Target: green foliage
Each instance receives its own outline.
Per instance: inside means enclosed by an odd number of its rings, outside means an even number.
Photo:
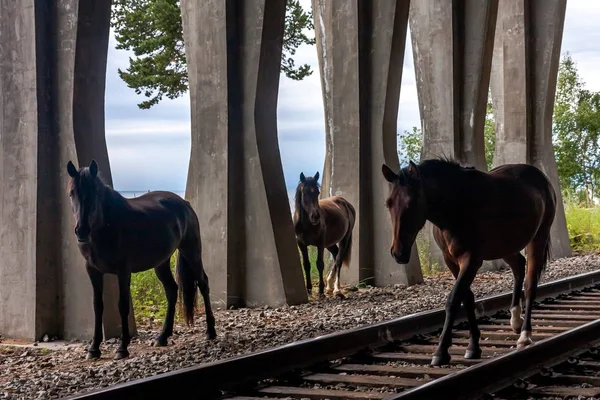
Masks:
[[[600,207],[586,208],[581,206],[580,203],[568,202],[565,206],[565,211],[571,246],[575,253],[592,252],[598,252],[600,248]]]
[[[488,99],[486,109],[486,113],[484,129],[485,153],[487,167],[488,171],[492,169],[493,161],[495,150],[496,137],[495,126],[495,115],[493,109],[491,98],[491,91],[488,95]]]
[[[567,52],[560,63],[559,70],[553,122],[553,141],[561,188],[572,193],[575,198],[584,199],[585,204],[589,207],[593,205],[593,197],[599,195],[600,173],[600,92],[593,92],[586,89],[583,81],[579,76],[576,64]]]
[[[138,94],[142,94],[149,99],[137,104],[142,109],[148,109],[162,100],[163,96],[172,99],[179,97],[188,90],[188,81],[181,14],[178,0],[114,0],[111,25],[115,31],[118,49],[132,50],[135,56],[129,59],[129,66],[125,71],[118,69],[119,76]],[[310,66],[306,64],[297,67],[292,57],[296,52],[297,48],[303,44],[314,45],[315,38],[309,38],[304,32],[313,30],[312,13],[304,11],[298,0],[287,0],[283,49],[281,69],[290,79],[301,80],[312,74]]]
[[[161,321],[165,318],[167,306],[167,302],[164,290],[153,269],[133,274],[132,273],[131,284],[131,293],[135,317],[138,321],[152,319]],[[176,260],[177,252],[171,257],[171,269],[175,275]]]
[[[404,131],[403,134],[397,133],[399,150],[398,148],[399,161],[401,166],[406,166],[410,160],[419,163],[422,150],[423,140],[422,129],[413,126],[411,131]],[[493,159],[495,150],[495,119],[492,106],[491,93],[488,96],[484,129],[485,153],[488,170],[492,168]]]
[[[407,166],[410,160],[416,163],[419,163],[422,149],[423,139],[422,129],[413,126],[410,132],[405,130],[403,134],[397,133],[399,150],[398,150],[400,165],[403,166]]]

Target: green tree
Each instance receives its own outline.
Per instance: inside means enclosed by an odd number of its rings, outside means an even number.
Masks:
[[[423,137],[421,129],[413,126],[411,131],[404,131],[403,134],[398,133],[398,153],[401,166],[407,165],[409,161],[419,162],[423,143]],[[491,169],[492,165],[495,148],[495,121],[492,107],[491,96],[488,96],[487,109],[484,128],[485,150],[486,161],[488,170]]]
[[[585,89],[585,84],[578,74],[577,66],[570,54],[566,53],[560,62],[553,118],[553,141],[558,171],[561,187],[573,197],[579,198],[589,206],[593,205],[593,196],[599,195],[600,171],[600,92],[593,92]]]
[[[181,15],[179,0],[113,0],[113,8],[111,25],[115,31],[117,44],[116,49],[132,50],[135,57],[129,59],[129,67],[124,71],[119,68],[118,73],[130,88],[134,89],[137,94],[142,94],[149,99],[137,104],[142,109],[148,109],[162,100],[163,96],[172,99],[179,97],[188,90],[188,81]],[[308,64],[296,66],[293,58],[298,47],[303,44],[313,45],[316,39],[307,37],[305,32],[314,30],[311,11],[305,12],[298,0],[288,0],[286,8],[285,27],[281,68],[285,75],[294,80],[302,80],[313,72]]]
[[[399,148],[398,152],[400,164],[402,166],[407,166],[410,160],[416,163],[420,162],[420,158],[422,149],[423,137],[421,129],[413,126],[411,131],[407,131],[405,130],[403,134],[398,133],[398,144]]]
[[[496,136],[495,129],[495,115],[493,109],[491,98],[491,92],[488,96],[484,129],[485,153],[486,159],[487,169],[491,170],[493,164],[493,160],[495,151]]]

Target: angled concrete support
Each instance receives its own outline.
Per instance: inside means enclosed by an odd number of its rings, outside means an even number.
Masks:
[[[75,54],[86,54],[94,62],[106,62],[108,31],[110,0],[94,2],[104,13],[95,13],[84,7],[79,8],[79,0],[50,1],[26,0],[19,2],[0,0],[0,11],[0,153],[0,258],[4,261],[0,268],[0,331],[2,335],[35,340],[46,334],[67,338],[89,339],[93,331],[92,289],[73,235],[73,219],[66,190],[67,178],[65,165],[69,159],[82,161],[76,150],[74,129],[80,128],[82,132],[104,140],[103,124],[99,129],[76,123],[94,113],[102,113],[98,118],[103,120],[103,99],[104,87],[104,76],[96,86],[82,88],[75,77],[77,71],[85,76],[87,66]],[[107,338],[121,334],[117,306],[118,293],[115,281],[108,279],[105,288],[104,325]],[[94,26],[106,27],[86,42],[82,39],[82,27],[77,23],[81,14]],[[109,171],[105,147],[91,148],[86,156],[104,160],[103,170]],[[82,90],[88,91],[83,99],[75,95]]]
[[[444,156],[456,158],[481,170],[486,170],[484,139],[483,133],[488,92],[498,0],[430,0],[411,2],[410,23],[419,103],[424,137],[422,159]],[[431,256],[440,265],[444,265],[441,253],[431,235],[431,223],[424,228],[429,231]]]
[[[203,0],[182,0],[181,5],[189,76],[192,117],[192,148],[186,195],[199,216],[202,234],[204,263],[210,283],[212,301],[219,307],[295,304],[308,301],[294,234],[278,146],[276,114],[285,11],[285,0]]]
[[[409,266],[397,265],[389,254],[391,238],[391,221],[384,203],[391,188],[381,175],[381,164],[385,163],[397,170],[399,166],[396,141],[398,108],[408,19],[409,2],[405,0],[313,0],[313,7],[326,120],[326,155],[322,196],[342,195],[356,207],[359,222],[354,229],[352,265],[349,274],[343,273],[341,278],[349,284],[364,280],[379,286],[401,283],[411,285],[423,281],[416,245]]]
[[[537,0],[504,0],[500,2],[496,37],[491,85],[492,96],[496,117],[496,149],[494,159],[494,166],[509,163],[527,163],[535,165],[548,175],[555,189],[558,199],[558,207],[551,233],[552,237],[552,253],[555,258],[572,256],[552,142],[552,117],[566,6],[566,0],[541,1]]]

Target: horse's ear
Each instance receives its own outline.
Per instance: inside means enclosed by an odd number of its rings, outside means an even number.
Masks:
[[[320,176],[318,170],[314,176],[314,180],[317,181],[318,181],[318,180]]]
[[[305,174],[304,176],[303,172],[301,172],[300,176],[300,180],[303,184],[305,180]]]
[[[410,159],[408,168],[407,170],[409,174],[410,177],[416,180],[419,180],[420,178],[420,173],[418,168],[416,164],[411,160]]]
[[[70,176],[74,178],[75,177],[78,175],[78,171],[72,162],[72,161],[68,160],[70,161],[67,164],[67,171],[69,175]]]
[[[398,180],[398,175],[391,170],[386,164],[382,164],[382,173],[384,177],[388,182],[393,183]]]
[[[89,168],[91,175],[91,176],[95,178],[97,176],[98,172],[98,166],[96,161],[94,160],[92,160],[90,165]]]

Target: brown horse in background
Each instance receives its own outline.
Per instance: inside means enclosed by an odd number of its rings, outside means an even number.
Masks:
[[[163,329],[155,342],[155,346],[166,346],[168,337],[172,336],[178,288],[170,268],[170,260],[173,253],[178,249],[177,274],[187,323],[192,325],[198,287],[203,297],[206,315],[207,339],[216,338],[215,321],[210,302],[208,278],[204,270],[201,255],[201,243],[199,223],[195,212],[188,202],[172,192],[154,191],[133,199],[127,199],[105,184],[98,175],[98,164],[93,160],[90,166],[77,170],[70,160],[67,165],[67,172],[71,178],[67,187],[75,219],[75,233],[80,251],[86,261],[86,269],[92,285],[95,320],[94,334],[87,358],[99,358],[101,354],[99,346],[103,339],[102,319],[103,309],[103,273],[115,274],[118,278],[119,294],[118,305],[122,327],[122,338],[114,359],[127,358],[130,339],[128,322],[131,274],[154,268],[156,274],[164,288],[168,304]]]
[[[317,268],[319,275],[319,295],[324,294],[323,272],[324,266],[323,255],[326,247],[335,260],[327,278],[327,293],[333,292],[334,296],[344,298],[340,288],[340,273],[342,265],[349,266],[351,256],[352,240],[352,233],[355,222],[356,214],[354,207],[341,196],[333,196],[319,201],[320,187],[318,181],[319,175],[318,171],[314,177],[305,177],[303,173],[300,174],[300,182],[297,187],[295,197],[295,209],[293,219],[298,246],[302,254],[303,262],[306,278],[306,287],[309,295],[312,291],[311,268],[308,253],[308,245],[317,246]]]
[[[482,355],[479,343],[480,333],[476,319],[473,294],[470,288],[475,276],[483,261],[503,258],[511,268],[514,276],[514,287],[511,308],[511,326],[516,333],[521,333],[516,346],[522,348],[532,343],[531,313],[539,279],[550,256],[550,231],[556,212],[556,194],[547,177],[536,167],[524,164],[503,165],[492,170],[488,173],[471,168],[464,168],[455,162],[444,160],[426,160],[418,166],[412,162],[397,174],[384,164],[381,169],[385,179],[394,185],[387,202],[393,225],[392,256],[398,263],[405,264],[409,262],[412,247],[417,234],[428,219],[434,226],[433,231],[435,240],[442,251],[445,262],[457,281],[447,299],[445,322],[438,347],[433,356],[431,365],[442,365],[450,362],[448,349],[451,344],[451,330],[462,301],[467,312],[470,334],[470,339],[465,358],[478,358]],[[525,321],[521,317],[521,296],[526,264],[527,270],[525,281]],[[519,252],[526,247],[527,260]]]

